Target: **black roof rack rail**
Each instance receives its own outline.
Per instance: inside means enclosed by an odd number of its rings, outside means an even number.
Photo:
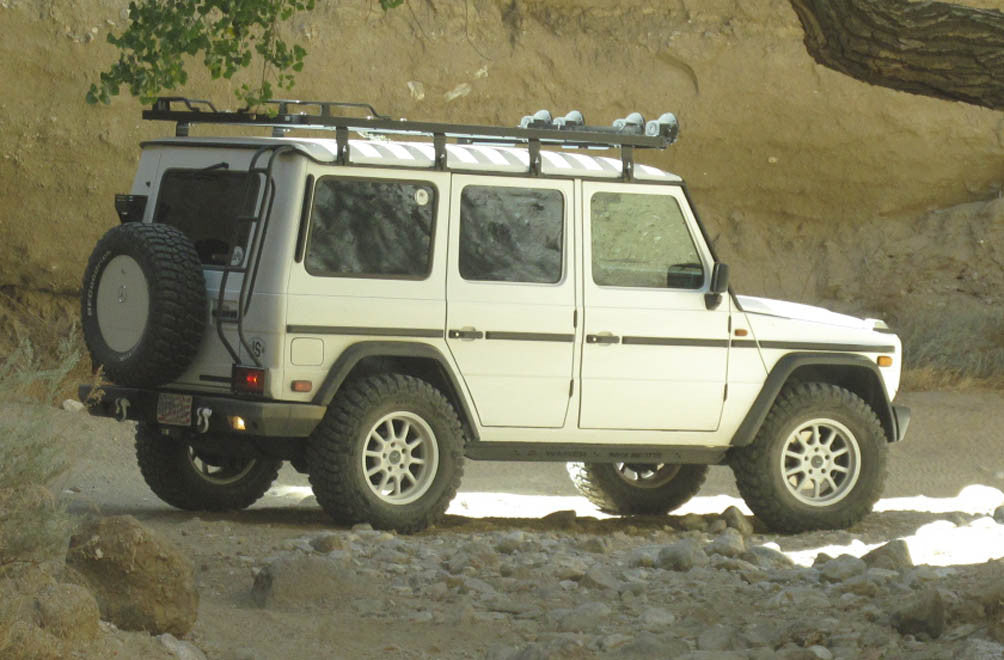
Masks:
[[[310,101],[282,99],[266,101],[267,111],[254,113],[246,109],[235,111],[219,111],[208,101],[178,97],[161,97],[156,100],[151,109],[142,111],[143,119],[176,121],[176,137],[188,136],[192,124],[216,124],[271,128],[273,136],[279,137],[294,129],[335,131],[338,147],[338,163],[348,164],[348,133],[353,132],[369,135],[407,135],[432,137],[435,148],[435,168],[446,169],[446,142],[451,140],[459,144],[482,143],[515,145],[526,144],[530,155],[530,172],[540,174],[540,145],[554,145],[567,148],[602,149],[620,148],[624,179],[633,178],[634,148],[664,149],[676,141],[679,131],[678,123],[673,113],[665,113],[656,120],[646,122],[640,113],[633,113],[606,126],[587,126],[578,110],[553,119],[546,109],[524,117],[517,127],[490,126],[394,119],[378,113],[371,104],[328,101]],[[339,116],[332,113],[332,108],[352,108],[366,110],[369,114],[364,117]],[[319,109],[315,114],[290,111],[310,107]],[[175,108],[171,104],[182,104],[185,109]]]

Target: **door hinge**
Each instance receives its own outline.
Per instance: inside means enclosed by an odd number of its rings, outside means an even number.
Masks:
[[[725,384],[724,387],[723,401],[728,399],[728,384]]]
[[[577,328],[577,309],[573,311],[573,328]]]
[[[571,381],[570,379],[569,394],[569,398],[573,397],[574,389],[574,379],[572,379]]]

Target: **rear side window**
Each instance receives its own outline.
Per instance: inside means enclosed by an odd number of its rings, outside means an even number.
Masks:
[[[226,266],[231,249],[235,249],[233,259],[236,264],[242,263],[252,223],[238,218],[253,215],[258,197],[260,180],[258,175],[220,170],[167,170],[161,181],[153,222],[171,225],[183,231],[193,242],[203,265]]]
[[[305,267],[309,274],[323,276],[390,277],[424,279],[431,270],[436,200],[435,188],[427,182],[370,180],[323,177],[316,185],[311,213],[311,224],[305,258]]]
[[[467,280],[539,283],[556,283],[561,279],[563,259],[564,198],[561,191],[533,188],[484,186],[466,186],[461,193],[459,267],[461,276]]]

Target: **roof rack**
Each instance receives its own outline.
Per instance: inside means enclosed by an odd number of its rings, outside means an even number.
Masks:
[[[646,122],[640,113],[635,112],[606,126],[587,126],[580,111],[572,111],[563,117],[553,118],[547,110],[523,117],[518,127],[486,126],[393,119],[377,112],[370,104],[327,101],[312,101],[281,99],[265,101],[266,111],[254,113],[246,109],[235,111],[217,110],[210,101],[180,97],[159,97],[150,110],[143,110],[142,119],[176,121],[176,136],[185,137],[193,124],[223,124],[271,128],[273,137],[280,137],[294,129],[326,130],[335,132],[338,163],[349,163],[349,132],[367,135],[407,135],[431,137],[435,150],[435,168],[447,169],[446,143],[451,140],[459,144],[485,143],[527,146],[530,158],[530,173],[541,174],[540,145],[556,145],[564,148],[605,149],[620,149],[623,177],[629,180],[633,177],[635,148],[664,149],[675,141],[679,132],[678,119],[671,113],[665,113],[656,120]],[[364,118],[333,115],[332,108],[360,109],[369,113]],[[314,113],[296,110],[316,108]],[[184,109],[176,108],[173,104],[182,104]]]

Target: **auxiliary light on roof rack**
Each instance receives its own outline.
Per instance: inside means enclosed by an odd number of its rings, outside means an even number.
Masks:
[[[210,101],[180,97],[161,97],[142,115],[144,119],[176,121],[176,136],[186,137],[194,124],[223,124],[271,128],[273,137],[281,137],[293,129],[334,131],[337,144],[337,163],[349,164],[349,134],[423,136],[431,137],[435,148],[435,168],[447,169],[446,143],[451,140],[459,144],[488,143],[527,146],[530,158],[530,173],[539,175],[541,166],[540,148],[542,144],[581,149],[620,149],[623,178],[632,179],[635,148],[664,149],[675,141],[679,132],[678,119],[671,113],[664,113],[658,119],[646,122],[641,114],[636,112],[615,121],[609,126],[587,126],[581,112],[575,110],[554,120],[547,110],[523,117],[518,127],[507,127],[428,122],[392,118],[379,114],[370,104],[327,101],[273,100],[263,103],[269,110],[261,112],[217,110]],[[369,112],[364,118],[334,115],[332,108],[347,108]]]

